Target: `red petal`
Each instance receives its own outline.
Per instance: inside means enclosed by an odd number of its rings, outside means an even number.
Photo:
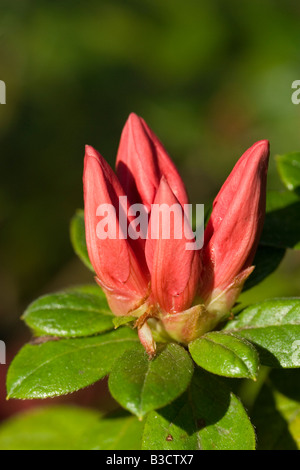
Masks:
[[[179,312],[191,306],[195,296],[198,284],[200,264],[199,252],[187,250],[185,245],[192,240],[186,238],[184,234],[184,227],[191,232],[190,225],[183,212],[182,208],[165,178],[162,178],[154,203],[160,205],[163,216],[156,219],[156,212],[153,207],[148,230],[148,238],[146,242],[146,258],[151,276],[151,286],[154,297],[161,307],[166,312]],[[163,232],[166,226],[164,217],[169,218],[169,208],[173,205],[175,212],[175,217],[170,216],[170,239],[163,239]],[[182,236],[179,240],[174,237],[174,220],[178,221],[182,232]],[[159,239],[151,238],[155,230]]]
[[[255,254],[264,223],[266,196],[266,183],[269,153],[269,142],[265,140],[257,143],[247,150],[237,163],[221,189],[214,202],[213,209],[209,222],[205,231],[204,266],[202,280],[202,294],[205,298],[214,288],[221,288],[230,285],[238,274],[251,265]]]
[[[91,262],[96,272],[101,284],[110,292],[116,292],[127,290],[131,296],[139,298],[144,296],[147,289],[147,280],[143,271],[139,265],[130,243],[125,239],[119,238],[119,198],[125,194],[116,176],[108,164],[98,152],[88,145],[86,149],[83,180],[84,186],[85,220],[86,238],[88,251]],[[97,216],[97,209],[102,204],[109,204],[115,208],[115,217],[113,214],[109,217],[109,221],[116,226],[116,239],[109,238],[101,239],[97,236],[97,226],[100,220],[99,216]],[[122,210],[126,213],[128,207],[124,206]]]

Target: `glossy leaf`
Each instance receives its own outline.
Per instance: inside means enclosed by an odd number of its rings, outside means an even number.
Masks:
[[[286,154],[277,157],[277,165],[279,174],[282,180],[285,185],[289,190],[297,192],[298,196],[300,193],[300,152],[295,152],[293,153]]]
[[[261,238],[260,243],[264,245],[286,248],[300,249],[300,219],[299,215],[300,211],[300,201],[296,194],[289,192],[270,191],[267,195],[267,209],[264,226]]]
[[[198,369],[194,375],[189,392],[184,394],[171,404],[160,410],[149,413],[146,420],[143,436],[143,449],[156,450],[255,450],[255,434],[249,419],[241,403],[238,399],[219,378]]]
[[[89,294],[97,296],[99,296],[105,304],[107,309],[109,308],[107,302],[106,297],[103,291],[95,281],[93,284],[88,284],[76,285],[66,289],[65,288],[63,292],[80,294]]]
[[[208,371],[221,376],[241,378],[250,378],[255,380],[257,375],[259,364],[258,354],[252,344],[245,340],[230,334],[224,334],[220,332],[212,332],[205,335],[189,344],[189,349],[193,359],[198,365]]]
[[[95,295],[76,291],[78,292],[64,292],[43,296],[32,303],[25,312],[22,318],[38,337],[45,335],[63,337],[80,337],[89,336],[114,329],[113,318],[114,318],[108,307],[105,296]]]
[[[94,270],[90,261],[87,249],[86,242],[85,233],[84,210],[77,210],[76,214],[73,217],[71,221],[70,230],[71,243],[75,252],[84,264],[94,273]]]
[[[11,363],[7,378],[7,390],[9,398],[42,398],[58,396],[70,393],[90,385],[99,380],[109,373],[113,364],[126,349],[131,348],[138,342],[137,333],[125,327],[99,336],[87,338],[67,339],[56,341],[50,341],[37,345],[25,345]]]
[[[265,301],[247,308],[233,321],[229,321],[225,328],[225,330],[247,339],[253,343],[257,348],[260,355],[261,364],[269,366],[289,368],[300,367],[300,299],[296,298],[289,298],[285,299],[275,299]]]
[[[161,346],[154,359],[150,360],[144,350],[140,345],[124,353],[120,359],[115,363],[109,378],[109,388],[112,395],[122,406],[141,418],[149,411],[162,407],[169,403],[185,391],[192,377],[193,371],[193,364],[187,352],[180,346],[172,343],[165,346]]]
[[[18,415],[5,422],[0,428],[0,450],[80,450],[83,437],[86,432],[97,424],[100,418],[99,413],[94,411],[72,406],[57,406],[38,409]]]
[[[82,449],[87,450],[139,450],[141,447],[141,442],[143,427],[145,425],[134,416],[124,411],[118,411],[98,421],[96,425],[90,427],[83,437],[82,442]]]

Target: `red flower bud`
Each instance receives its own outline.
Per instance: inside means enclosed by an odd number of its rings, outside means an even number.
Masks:
[[[86,148],[84,175],[85,224],[88,253],[97,275],[97,281],[105,291],[111,309],[117,315],[133,315],[138,318],[135,324],[141,341],[150,357],[154,356],[156,347],[152,334],[153,330],[159,338],[172,339],[186,344],[216,327],[233,306],[247,278],[254,269],[252,265],[264,222],[269,145],[267,141],[259,141],[244,153],[225,182],[214,202],[211,216],[205,232],[204,248],[200,251],[193,248],[194,237],[190,223],[183,209],[188,200],[182,180],[162,145],[143,119],[131,113],[122,133],[117,159],[117,177],[99,153],[91,147]],[[138,237],[134,230],[139,224],[144,237],[147,228],[141,227],[148,218],[148,211],[150,216],[146,241]],[[147,210],[132,207],[128,212],[129,204],[143,203]],[[132,213],[142,212],[143,217],[133,219]],[[103,235],[103,227],[106,223],[107,229]]]
[[[138,240],[127,240],[119,220],[122,216],[126,231],[128,226],[127,213],[128,209],[125,194],[116,176],[108,164],[98,152],[91,147],[87,145],[85,157],[83,181],[84,188],[85,223],[87,248],[90,260],[97,275],[97,281],[105,292],[112,311],[117,315],[125,315],[130,311],[138,307],[146,299],[148,288],[148,273]],[[107,237],[99,236],[100,227],[103,230],[104,221],[107,227]]]
[[[117,158],[116,168],[118,177],[131,203],[138,202],[142,202],[150,212],[150,206],[154,201],[160,182],[162,176],[164,176],[176,197],[182,206],[188,203],[188,199],[184,185],[180,176],[175,166],[160,141],[148,126],[143,119],[132,113],[129,117],[124,127],[121,137]]]
[[[213,210],[205,232],[205,245],[203,251],[203,261],[204,267],[202,272],[200,292],[208,308],[220,312],[228,312],[239,294],[246,279],[253,270],[252,264],[258,244],[264,222],[266,199],[266,183],[269,153],[269,142],[264,140],[256,143],[242,155],[222,187],[213,204]]]

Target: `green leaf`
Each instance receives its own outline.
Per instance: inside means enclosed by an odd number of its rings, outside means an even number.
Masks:
[[[260,360],[263,365],[274,367],[278,367],[291,368],[300,367],[300,298],[288,298],[286,299],[274,299],[265,301],[247,308],[240,314],[236,320],[228,322],[224,331],[229,331],[250,341],[255,345],[260,355]]]
[[[270,191],[267,195],[267,211],[263,230],[260,241],[261,244],[266,245],[284,248],[300,249],[300,219],[299,215],[300,211],[300,201],[296,194],[289,192],[284,192]]]
[[[99,413],[82,408],[71,406],[58,406],[39,409],[21,414],[5,422],[0,428],[0,450],[80,450],[83,436],[91,428],[95,427],[100,417]]]
[[[122,406],[141,418],[149,411],[162,407],[169,403],[185,391],[192,377],[193,371],[193,364],[187,352],[180,346],[176,344],[170,344],[160,347],[154,359],[150,361],[141,344],[132,349],[124,353],[122,357],[116,362],[111,372],[109,379],[109,388],[112,395]]]
[[[284,325],[298,325],[300,322],[300,298],[294,297],[296,298],[279,298],[271,299],[249,306],[242,311],[235,320],[231,320],[226,326],[227,330],[246,328],[273,326],[275,325],[279,326]]]
[[[295,191],[299,196],[300,192],[300,152],[295,152],[279,156],[276,157],[277,163],[278,171],[281,178],[288,190]]]
[[[220,379],[201,370],[197,370],[194,375],[189,392],[184,394],[171,404],[161,410],[150,412],[146,419],[143,437],[143,449],[154,450],[255,450],[255,434],[249,419],[241,403]]]
[[[62,292],[44,296],[34,301],[26,310],[22,318],[30,328],[34,331],[37,336],[45,335],[63,337],[79,337],[90,336],[114,329],[113,317],[110,311],[104,293],[102,296],[78,292]]]
[[[86,242],[85,232],[84,211],[82,210],[77,210],[76,213],[71,220],[70,229],[70,233],[71,241],[73,248],[75,252],[84,264],[94,273],[94,270],[90,261],[87,249]]]
[[[281,262],[286,252],[285,248],[280,248],[271,246],[263,245],[259,245],[253,262],[255,269],[246,281],[243,290],[243,292],[255,286],[261,282],[273,272],[275,271]]]
[[[212,332],[205,335],[189,344],[189,349],[193,359],[198,365],[208,371],[221,376],[240,378],[250,378],[255,380],[257,375],[259,364],[258,354],[252,344],[245,340],[237,337],[231,334],[224,334],[220,332]]]
[[[279,370],[272,370],[257,399],[253,411],[253,421],[257,430],[258,436],[258,445],[260,450],[295,450],[300,449],[300,369],[287,371]]]
[[[188,393],[185,393],[175,401],[166,407],[160,410],[150,412],[146,418],[142,442],[142,450],[199,450],[201,449],[197,434],[197,426],[202,427],[203,425],[200,417],[198,422],[196,411],[194,415],[192,405],[189,400]]]
[[[139,450],[141,447],[141,442],[143,427],[145,425],[134,416],[122,410],[111,414],[108,417],[98,421],[96,425],[90,427],[89,431],[83,436],[82,443],[82,449],[87,450]]]
[[[109,308],[107,302],[106,297],[103,291],[98,284],[94,283],[92,284],[86,284],[74,286],[68,288],[63,290],[63,292],[69,293],[84,294],[89,294],[100,297],[105,304],[108,310]]]
[[[138,340],[137,333],[127,328],[123,327],[117,330],[95,337],[71,339],[56,341],[50,341],[37,345],[26,345],[17,355],[12,362],[8,372],[7,381],[8,397],[25,399],[32,398],[42,398],[58,396],[73,392],[92,384],[102,378],[109,373],[115,360],[127,349],[133,347]]]

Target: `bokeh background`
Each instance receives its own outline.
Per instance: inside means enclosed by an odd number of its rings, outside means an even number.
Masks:
[[[257,140],[268,138],[271,143],[271,159],[268,189],[282,189],[276,170],[275,155],[300,150],[300,107],[291,103],[291,83],[300,78],[300,4],[298,0],[86,0],[0,0],[0,79],[7,83],[7,104],[0,107],[0,338],[7,343],[8,361],[30,335],[19,319],[26,305],[39,295],[72,285],[92,281],[91,275],[74,256],[69,239],[69,221],[76,209],[82,207],[82,176],[84,144],[92,144],[113,165],[122,128],[130,112],[134,111],[146,120],[163,142],[180,170],[193,203],[210,203],[240,155]],[[295,253],[288,253],[278,271],[260,285],[244,294],[245,303],[276,296],[300,295],[300,256]],[[26,405],[15,402],[5,403],[4,378],[5,367],[0,365],[0,420]]]

